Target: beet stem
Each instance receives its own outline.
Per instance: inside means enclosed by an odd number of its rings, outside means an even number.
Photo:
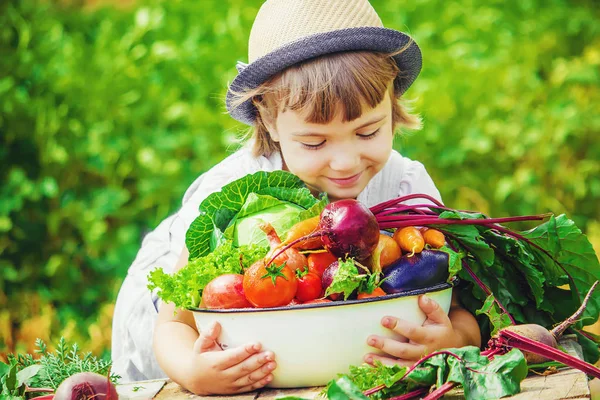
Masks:
[[[39,392],[42,393],[54,393],[55,390],[51,388],[35,388],[25,385],[25,389],[24,392],[27,393]]]
[[[274,260],[274,259],[297,243],[319,236],[321,236],[322,232],[320,229],[319,231],[317,231],[299,238],[287,244],[277,251],[266,264],[265,266],[268,267]]]
[[[428,195],[424,194],[411,194],[386,201],[372,207],[371,206],[371,211],[374,215],[384,209],[402,202],[414,199],[423,199],[427,200],[440,207],[444,207],[444,205],[436,199]]]
[[[540,342],[531,339],[514,332],[506,330],[499,330],[498,339],[499,343],[493,346],[497,345],[514,348],[532,353],[560,362],[566,365],[584,372],[597,378],[600,378],[600,369],[580,359],[567,354],[559,350]]]
[[[428,392],[430,388],[422,387],[424,388],[417,389],[411,392],[401,395],[390,398],[387,400],[409,400],[419,396]]]
[[[445,354],[455,358],[461,362],[465,362],[462,358],[455,354],[451,352],[444,350],[433,352],[423,357],[414,363],[401,378],[394,382],[394,384],[400,382],[405,378],[422,363],[431,358],[438,355]],[[377,392],[387,387],[383,384],[374,387],[363,392],[364,396],[368,396]]]
[[[565,320],[558,325],[550,331],[557,341],[563,334],[565,330],[575,323],[583,313],[592,294],[599,282],[600,281],[596,280],[586,295],[581,305],[575,313]]]
[[[464,268],[471,277],[484,292],[488,296],[493,294],[490,288],[481,281],[474,272],[469,266],[466,260],[463,258],[461,261]],[[514,318],[497,298],[494,294],[494,301],[503,312],[503,313],[507,315],[511,321],[513,325],[517,323]],[[459,242],[459,240],[453,235],[444,232],[445,235],[452,237],[455,241]],[[449,243],[450,248],[455,251],[457,251],[456,247]],[[463,243],[463,247],[466,247]]]
[[[456,382],[445,382],[444,384],[432,392],[427,396],[422,399],[423,400],[435,400],[440,398],[456,386]]]

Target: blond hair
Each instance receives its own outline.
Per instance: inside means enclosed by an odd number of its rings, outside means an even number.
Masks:
[[[278,144],[271,139],[266,123],[273,124],[279,112],[286,110],[297,111],[308,116],[306,122],[324,124],[332,121],[337,111],[342,109],[344,122],[354,120],[361,116],[364,105],[373,108],[379,104],[387,93],[392,97],[392,122],[395,131],[399,126],[418,130],[421,126],[420,116],[411,113],[409,107],[396,92],[392,83],[401,72],[392,58],[393,54],[388,54],[366,51],[334,53],[308,60],[290,67],[270,79],[255,89],[235,94],[234,108],[250,99],[258,111],[255,121],[248,134],[254,141],[252,152],[256,156],[264,155],[269,156],[272,152],[280,150]]]

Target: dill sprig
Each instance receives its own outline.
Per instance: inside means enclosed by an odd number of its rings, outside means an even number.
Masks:
[[[88,352],[82,353],[76,343],[70,345],[64,337],[61,337],[57,345],[55,353],[49,352],[46,343],[42,340],[38,338],[35,343],[36,348],[34,352],[39,355],[39,358],[35,358],[30,354],[14,356],[10,355],[8,360],[12,359],[16,360],[19,371],[20,370],[31,365],[39,364],[42,368],[32,379],[29,384],[32,387],[42,388],[41,387],[56,389],[62,381],[75,374],[81,372],[94,372],[105,376],[109,374],[112,361],[108,360],[99,359]],[[116,384],[120,376],[110,373],[110,378],[112,382]]]

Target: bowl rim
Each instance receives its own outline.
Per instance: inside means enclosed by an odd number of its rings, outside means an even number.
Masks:
[[[360,299],[340,301],[334,301],[322,303],[300,304],[266,308],[242,308],[220,309],[209,309],[194,307],[193,306],[186,309],[195,313],[214,313],[219,314],[242,313],[255,313],[279,311],[319,308],[346,306],[369,303],[373,303],[397,298],[413,296],[428,293],[440,291],[455,287],[458,283],[458,278],[454,277],[450,282],[444,282],[423,288],[413,289],[396,293],[375,297]]]

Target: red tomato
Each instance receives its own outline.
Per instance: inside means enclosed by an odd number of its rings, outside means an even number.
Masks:
[[[269,266],[265,268],[265,260],[259,260],[247,269],[244,275],[243,284],[243,289],[246,297],[254,306],[263,308],[270,307],[277,307],[286,305],[295,297],[298,285],[297,279],[293,271],[285,265],[278,266],[273,263]]]
[[[373,292],[369,294],[370,293],[359,293],[357,297],[357,299],[371,298],[386,295],[385,291],[379,287],[377,288],[375,288]]]
[[[305,271],[302,273],[297,271],[298,279],[298,287],[296,297],[302,303],[316,299],[322,296],[322,288],[321,279],[316,273]]]
[[[327,252],[315,253],[310,253],[308,256],[308,265],[309,271],[314,273],[321,277],[325,269],[335,261],[337,261],[336,257],[328,251]]]
[[[245,297],[243,289],[243,275],[239,274],[224,274],[215,278],[207,284],[203,291],[201,304],[208,309],[250,308],[252,306]]]

